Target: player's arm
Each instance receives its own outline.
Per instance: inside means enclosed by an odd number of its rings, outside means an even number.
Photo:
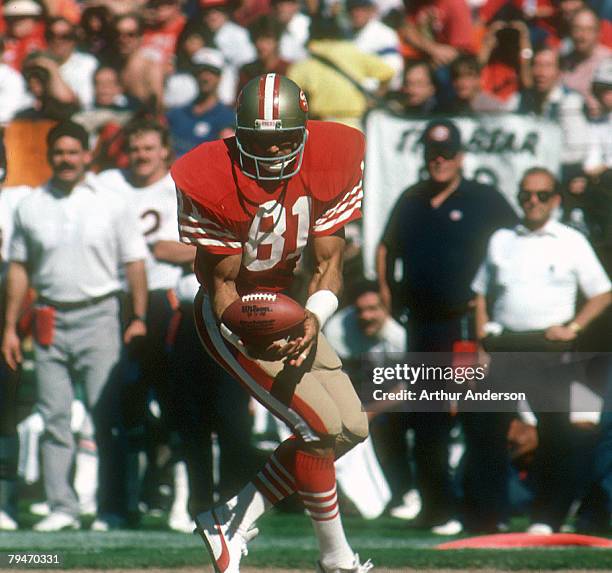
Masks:
[[[338,299],[343,287],[342,271],[343,267],[343,255],[345,243],[343,227],[334,234],[329,236],[315,237],[312,242],[315,270],[308,287],[309,297],[306,304],[306,319],[304,323],[304,336],[298,339],[298,345],[289,357],[289,365],[300,367],[316,344],[318,333],[327,320],[336,310],[338,306]]]
[[[218,320],[220,321],[224,311],[233,302],[239,298],[236,286],[236,280],[239,274],[241,265],[242,258],[242,254],[228,255],[214,255],[199,249],[197,253],[195,263],[197,276],[203,281],[210,298],[213,311]]]
[[[9,265],[6,281],[6,297],[5,322],[2,340],[2,353],[7,364],[11,369],[15,370],[22,360],[21,347],[21,343],[17,331],[17,325],[20,311],[24,302],[29,286],[29,279],[26,266],[24,263],[12,261]]]

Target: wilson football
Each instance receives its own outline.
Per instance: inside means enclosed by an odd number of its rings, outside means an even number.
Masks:
[[[272,342],[290,336],[300,336],[303,332],[302,326],[305,318],[304,308],[292,299],[282,294],[261,292],[256,292],[244,296],[232,303],[224,312],[222,316],[222,322],[233,332],[239,336],[246,345],[267,346]]]

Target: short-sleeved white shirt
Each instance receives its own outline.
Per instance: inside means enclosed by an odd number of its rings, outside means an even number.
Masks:
[[[493,234],[489,242],[486,258],[472,284],[473,291],[492,298],[492,320],[513,331],[543,330],[553,325],[566,323],[574,317],[576,310],[576,298],[579,289],[588,299],[610,291],[611,285],[606,273],[586,238],[579,232],[565,225],[551,220],[539,230],[531,231],[521,224],[512,229],[500,229]]]
[[[94,74],[99,64],[97,59],[92,55],[75,51],[71,55],[60,67],[60,74],[62,78],[76,94],[83,109],[91,109],[94,101]]]
[[[177,214],[178,210],[175,185],[169,173],[163,178],[148,187],[134,187],[127,178],[127,173],[117,168],[100,173],[97,177],[97,184],[122,194],[129,199],[139,219],[139,228],[144,237],[149,249],[145,260],[149,290],[168,289],[174,288],[182,272],[181,267],[155,259],[152,253],[152,249],[155,243],[162,240],[174,241],[179,242],[178,223]]]
[[[49,184],[36,188],[20,202],[16,210],[14,231],[10,249],[10,260],[27,264],[32,285],[41,297],[58,302],[77,302],[105,295],[120,289],[119,265],[144,259],[147,251],[136,216],[129,203],[121,194],[94,186],[95,176],[89,176],[67,195],[51,188]]]
[[[8,260],[9,256],[9,248],[13,232],[15,212],[20,201],[30,193],[31,188],[27,186],[5,187],[0,192],[0,276],[3,276],[5,264]]]

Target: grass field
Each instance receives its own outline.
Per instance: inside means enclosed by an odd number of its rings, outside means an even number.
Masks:
[[[612,571],[612,550],[584,548],[549,548],[533,549],[440,551],[435,549],[435,545],[445,540],[426,532],[407,529],[405,522],[389,518],[367,521],[349,516],[345,522],[350,541],[363,558],[371,558],[379,570],[439,569],[488,570],[591,570]],[[155,569],[192,567],[201,568],[208,563],[207,555],[198,536],[167,531],[162,520],[146,519],[142,530],[101,533],[86,531],[41,534],[25,529],[17,532],[0,534],[0,553],[15,551],[54,551],[62,554],[64,569]],[[259,525],[261,533],[249,546],[250,552],[243,562],[245,567],[313,570],[317,552],[309,521],[301,515],[278,513],[262,519]]]

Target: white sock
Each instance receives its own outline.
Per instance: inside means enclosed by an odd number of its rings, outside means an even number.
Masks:
[[[314,531],[318,541],[321,557],[321,562],[323,566],[330,569],[341,568],[350,569],[354,562],[354,554],[346,538],[339,511],[335,486],[331,491],[311,495],[305,492],[299,492],[313,525]]]
[[[269,509],[273,506],[257,489],[251,481],[234,497],[227,502],[226,505],[233,515],[233,523],[235,528],[240,534],[244,536],[252,525]]]

